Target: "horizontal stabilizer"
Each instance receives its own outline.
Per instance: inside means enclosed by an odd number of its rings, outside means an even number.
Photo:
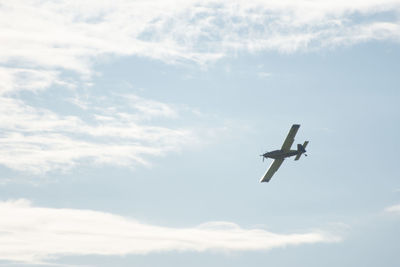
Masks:
[[[305,141],[303,145],[299,144],[298,145],[298,153],[295,158],[295,160],[299,160],[302,154],[306,152],[305,148],[306,148],[309,142],[307,141]]]

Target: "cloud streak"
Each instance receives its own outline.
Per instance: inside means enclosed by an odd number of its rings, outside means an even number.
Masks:
[[[385,208],[384,211],[390,213],[395,213],[400,214],[400,204],[395,205],[391,206]]]
[[[0,260],[30,263],[36,263],[68,255],[114,255],[145,254],[159,252],[179,251],[183,252],[188,251],[202,252],[213,251],[221,252],[232,251],[259,251],[282,247],[306,244],[336,242],[342,240],[339,236],[317,230],[304,233],[282,234],[273,233],[262,229],[246,229],[229,222],[210,222],[195,227],[181,228],[164,227],[141,223],[134,219],[97,211],[87,210],[46,208],[32,206],[29,201],[22,199],[21,200],[0,202],[0,211],[3,218],[0,222]]]

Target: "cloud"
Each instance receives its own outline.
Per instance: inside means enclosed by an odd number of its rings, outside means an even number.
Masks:
[[[200,118],[195,113],[175,105],[142,97],[135,94],[121,94],[113,93],[112,88],[107,92],[101,95],[94,95],[90,90],[84,90],[86,81],[77,79],[73,82],[66,82],[61,79],[61,72],[41,69],[15,68],[0,67],[1,88],[0,93],[0,164],[12,169],[37,174],[60,170],[64,171],[81,164],[104,164],[128,167],[134,167],[138,165],[149,166],[151,157],[164,155],[201,144],[208,137],[212,135],[217,128],[203,130],[198,126],[192,129],[189,122],[182,126],[183,117]],[[50,100],[45,96],[47,91],[57,91]],[[66,108],[63,115],[57,108],[58,102]],[[29,92],[28,97],[21,97],[21,92]],[[37,98],[41,101],[31,101]]]
[[[400,204],[395,205],[391,206],[385,208],[384,211],[390,213],[395,213],[400,214]]]
[[[272,76],[272,73],[268,72],[258,72],[257,75],[259,78],[268,78]]]
[[[148,165],[147,156],[159,156],[171,151],[177,151],[186,146],[195,144],[200,140],[191,128],[160,126],[153,123],[154,118],[168,120],[178,120],[178,111],[173,106],[152,100],[148,100],[131,94],[127,96],[120,96],[105,98],[106,102],[110,102],[110,107],[103,103],[95,105],[88,104],[85,114],[89,119],[71,115],[61,115],[44,108],[32,107],[23,102],[13,98],[0,97],[0,146],[0,164],[17,170],[33,172],[37,174],[59,169],[64,170],[83,162],[90,162],[123,166]],[[112,101],[118,101],[118,105]]]
[[[87,210],[46,208],[32,206],[29,201],[21,199],[13,201],[0,202],[0,212],[2,216],[0,223],[0,260],[29,263],[36,263],[69,255],[115,255],[144,254],[160,252],[185,251],[205,252],[210,251],[222,252],[231,251],[259,251],[282,247],[306,244],[336,242],[342,240],[339,236],[316,230],[304,233],[282,234],[273,233],[262,229],[246,229],[229,222],[210,222],[195,227],[175,228],[158,226],[142,223],[134,219],[97,211]]]
[[[64,86],[73,86],[59,79],[59,71],[45,70],[24,68],[0,67],[0,95],[12,94],[16,92],[25,90],[36,92],[47,89],[49,87],[53,84],[56,84]]]
[[[157,0],[135,1],[122,0],[110,1],[53,1],[25,0],[3,2],[0,8],[1,43],[0,62],[18,62],[52,69],[61,68],[75,71],[86,75],[91,73],[91,63],[94,58],[109,55],[123,56],[134,55],[157,59],[169,63],[191,61],[202,64],[219,59],[233,52],[242,51],[253,52],[271,50],[287,53],[302,50],[352,44],[372,40],[400,40],[400,31],[398,17],[400,10],[400,2],[396,0],[365,0],[347,1],[330,0],[324,1],[302,0],[293,1],[285,0],[258,0],[248,1],[208,0],[204,1],[188,0]]]

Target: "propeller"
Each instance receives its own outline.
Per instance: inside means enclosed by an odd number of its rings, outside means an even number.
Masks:
[[[269,152],[265,152],[265,153],[259,156],[263,157],[262,158],[263,163],[265,158],[264,154],[267,153]]]

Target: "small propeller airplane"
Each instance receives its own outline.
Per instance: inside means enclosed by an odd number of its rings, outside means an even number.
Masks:
[[[296,155],[295,160],[299,160],[302,154],[307,156],[305,148],[309,142],[305,141],[303,145],[299,144],[297,146],[297,150],[291,150],[291,147],[294,141],[294,137],[296,136],[297,132],[300,127],[301,126],[297,124],[293,124],[280,150],[276,150],[268,152],[262,154],[263,162],[265,158],[270,158],[274,159],[274,160],[267,171],[261,179],[260,182],[269,182],[273,175],[279,168],[283,162],[285,158],[291,157]]]

